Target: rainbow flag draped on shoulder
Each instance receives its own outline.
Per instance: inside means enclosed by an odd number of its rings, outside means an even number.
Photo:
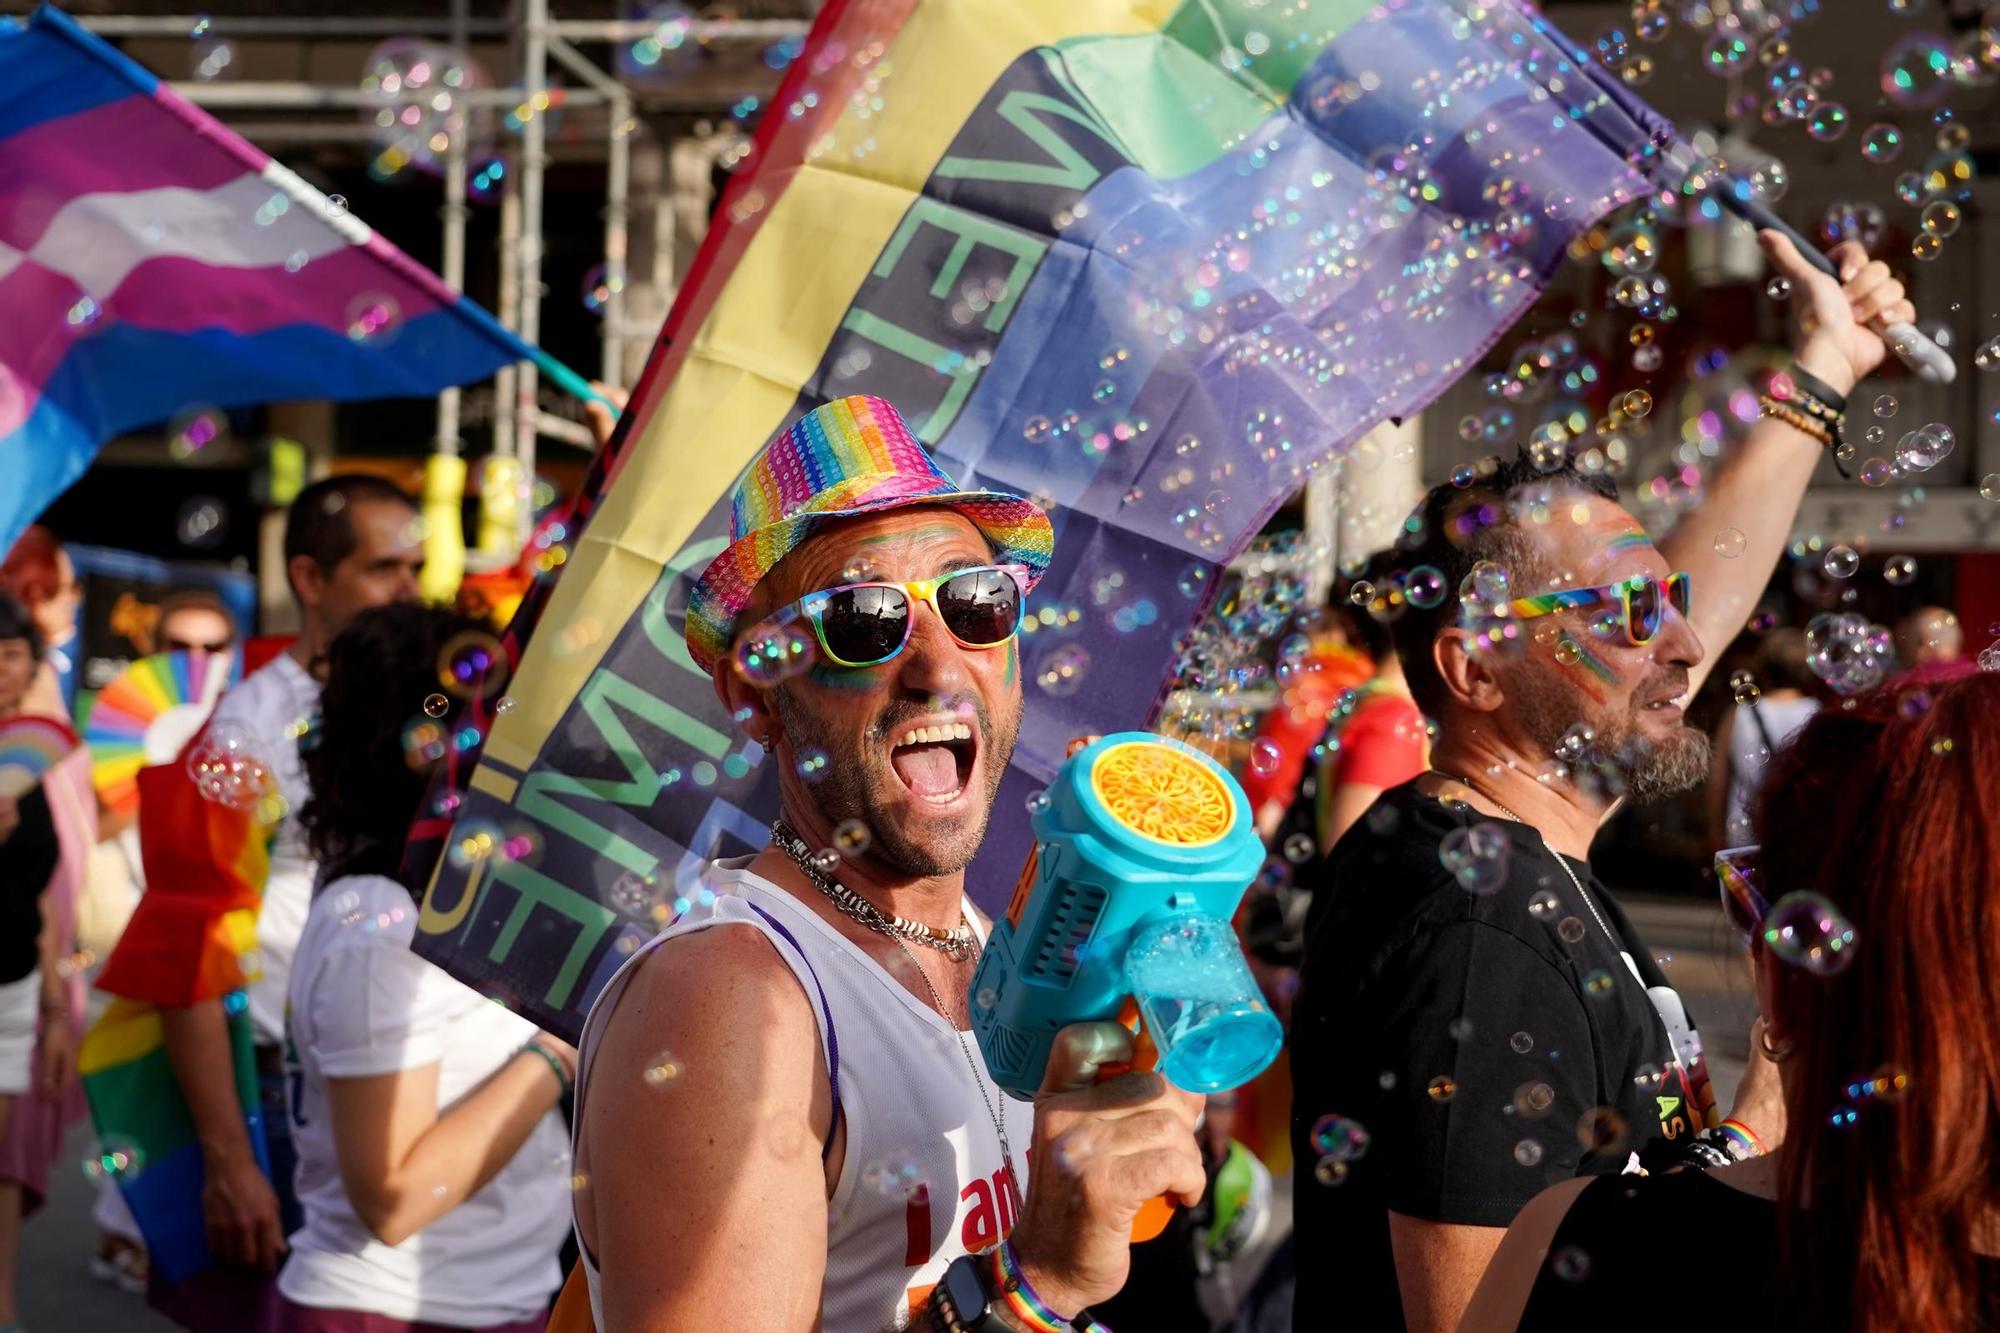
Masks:
[[[517,708],[496,719],[420,918],[419,950],[553,1030],[574,1035],[591,996],[638,942],[700,890],[704,862],[764,845],[775,798],[774,764],[732,726],[681,640],[689,585],[726,541],[729,489],[760,444],[818,402],[861,391],[894,401],[958,483],[1035,495],[1057,524],[1055,559],[1022,644],[1028,701],[1020,742],[970,883],[987,906],[1003,902],[1029,844],[1024,797],[1047,782],[1073,736],[1146,725],[1170,676],[1178,635],[1207,608],[1220,570],[1306,477],[1380,420],[1416,412],[1462,374],[1537,296],[1571,239],[1604,211],[1649,189],[1642,169],[1657,143],[1638,110],[1581,73],[1578,54],[1513,0],[1313,0],[829,0],[733,181],[615,440],[567,526],[580,529],[555,585],[534,591],[515,623]],[[529,856],[481,855],[487,830],[528,833]]]
[[[229,406],[304,398],[354,399],[430,395],[536,353],[500,325],[310,185],[165,87],[153,75],[46,4],[25,21],[0,17],[0,310],[0,477],[0,549],[86,468],[100,443],[120,432],[165,420],[191,403]]]

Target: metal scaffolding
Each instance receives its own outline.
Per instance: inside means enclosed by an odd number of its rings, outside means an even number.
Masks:
[[[468,0],[452,0],[446,12],[392,17],[271,16],[212,18],[194,16],[114,15],[80,17],[85,27],[107,38],[184,37],[197,30],[217,37],[291,39],[303,42],[414,36],[440,37],[462,51],[475,39],[510,39],[510,62],[518,66],[505,86],[456,92],[462,106],[510,110],[519,124],[518,141],[503,154],[497,318],[532,344],[539,340],[543,296],[544,188],[549,159],[548,123],[551,60],[578,82],[561,90],[562,105],[604,107],[606,159],[603,252],[607,273],[596,378],[622,389],[630,327],[626,295],[633,138],[648,131],[635,113],[634,91],[579,51],[577,43],[627,43],[654,34],[658,25],[644,20],[563,20],[549,13],[549,0],[516,0],[507,19],[473,18]],[[526,539],[538,441],[544,436],[587,448],[594,442],[587,428],[539,407],[540,376],[533,362],[524,362],[496,374],[493,449],[520,488],[516,539]],[[219,112],[354,111],[380,100],[353,83],[337,85],[294,80],[214,82],[172,81],[172,88],[190,101]],[[441,277],[455,291],[465,288],[468,205],[468,146],[459,138],[445,155]],[[694,43],[769,42],[803,37],[809,24],[793,19],[707,19],[690,22],[686,35]],[[232,122],[246,137],[298,144],[349,143],[366,139],[372,131],[357,120],[343,124],[238,120]],[[452,459],[461,452],[462,389],[453,387],[438,397],[434,453]],[[670,290],[672,272],[654,276]]]

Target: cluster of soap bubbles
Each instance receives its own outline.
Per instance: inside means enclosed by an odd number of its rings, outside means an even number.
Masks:
[[[438,681],[445,691],[462,699],[499,697],[508,680],[510,665],[504,649],[497,637],[484,631],[470,629],[452,638],[440,650],[437,663]],[[449,701],[441,696],[430,696],[424,710],[429,717],[440,717],[449,710]]]
[[[491,86],[489,77],[468,54],[443,43],[418,37],[395,37],[381,43],[368,55],[361,80],[363,122],[369,127],[371,146],[370,173],[378,179],[391,180],[410,168],[440,175],[453,152],[470,152],[492,136],[491,116],[472,95]]]
[[[1158,730],[1191,742],[1241,742],[1250,740],[1258,722],[1257,706],[1275,684],[1296,684],[1313,670],[1308,636],[1325,624],[1325,612],[1309,600],[1305,578],[1312,549],[1299,532],[1260,536],[1230,568],[1214,576],[1206,565],[1193,565],[1181,576],[1180,590],[1191,599],[1206,595],[1212,577],[1220,583],[1211,612],[1179,639],[1171,673],[1175,687]]]
[[[281,817],[283,799],[278,788],[273,767],[258,741],[243,727],[226,721],[210,723],[185,756],[186,772],[203,798],[237,810],[257,812],[260,817]]]
[[[1325,1115],[1316,1120],[1311,1131],[1311,1142],[1318,1155],[1314,1170],[1315,1179],[1322,1185],[1332,1186],[1344,1183],[1351,1169],[1351,1164],[1365,1155],[1370,1145],[1370,1134],[1363,1125],[1349,1118],[1337,1115]]]
[[[1823,612],[1812,618],[1806,629],[1809,668],[1836,693],[1846,696],[1861,694],[1877,686],[1895,666],[1895,654],[1889,630],[1854,612]]]
[[[683,4],[657,0],[627,10],[627,17],[650,26],[640,37],[616,49],[616,66],[622,80],[641,86],[661,86],[696,72],[702,60],[702,47],[696,35],[694,14]]]
[[[1820,976],[1834,976],[1845,970],[1851,962],[1857,938],[1855,929],[1835,905],[1823,895],[1806,889],[1789,893],[1773,903],[1763,923],[1762,938],[1767,948],[1781,961]]]
[[[82,1168],[84,1175],[93,1182],[108,1180],[119,1182],[130,1182],[142,1175],[146,1162],[146,1156],[142,1145],[133,1138],[113,1133],[102,1136],[94,1151],[83,1159]]]

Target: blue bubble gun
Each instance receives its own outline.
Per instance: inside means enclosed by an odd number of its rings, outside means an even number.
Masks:
[[[1229,772],[1198,750],[1149,733],[1127,732],[1103,736],[1072,752],[1031,814],[1035,843],[1004,918],[996,922],[970,986],[972,1025],[992,1078],[1011,1096],[1030,1100],[1040,1088],[1057,1032],[1076,1022],[1121,1021],[1138,1032],[1133,1066],[1154,1068],[1185,1091],[1211,1094],[1241,1086],[1270,1066],[1282,1047],[1283,1033],[1252,976],[1230,920],[1266,857],[1243,792]]]

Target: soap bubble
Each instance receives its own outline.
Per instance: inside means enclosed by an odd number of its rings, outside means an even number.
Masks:
[[[1031,816],[1039,814],[1047,810],[1051,804],[1051,799],[1045,790],[1038,790],[1029,794],[1024,803],[1027,810]]]
[[[1456,1082],[1448,1075],[1439,1075],[1430,1080],[1427,1086],[1427,1094],[1435,1103],[1447,1103],[1455,1097],[1457,1090]]]
[[[1711,73],[1724,76],[1735,74],[1747,69],[1755,58],[1754,47],[1736,28],[1722,28],[1711,35],[1704,44],[1703,53],[1704,63]]]
[[[606,892],[606,903],[616,911],[634,917],[647,916],[658,895],[657,881],[654,876],[626,870],[618,876]]]
[[[1991,372],[2000,369],[2000,337],[1995,337],[1980,345],[1974,355],[1974,364],[1979,370]]]
[[[1446,593],[1445,578],[1436,568],[1423,564],[1411,570],[1405,584],[1405,597],[1410,604],[1424,610],[1434,609],[1442,604]]]
[[[1496,891],[1505,881],[1510,848],[1506,833],[1495,824],[1484,822],[1450,830],[1439,843],[1439,856],[1442,864],[1466,891],[1482,896]]]
[[[872,832],[864,821],[857,819],[848,819],[837,824],[833,832],[834,846],[841,855],[851,859],[863,855],[872,843]]]
[[[1288,836],[1283,845],[1283,853],[1286,860],[1294,864],[1302,864],[1311,859],[1317,854],[1317,846],[1311,835],[1301,832]]]
[[[1853,548],[1845,545],[1836,545],[1828,550],[1822,562],[1822,568],[1829,577],[1840,579],[1850,578],[1859,567],[1860,557]]]
[[[1712,545],[1716,554],[1726,559],[1735,559],[1742,555],[1746,545],[1746,537],[1740,530],[1732,527],[1725,527],[1715,534]]]
[[[1837,693],[1847,697],[1876,687],[1895,663],[1894,650],[1887,630],[1854,613],[1823,612],[1813,617],[1806,629],[1809,668]]]
[[[1567,729],[1554,748],[1556,757],[1567,762],[1573,762],[1582,757],[1595,739],[1595,729],[1589,722],[1577,722]]]
[[[260,744],[247,730],[233,723],[217,722],[207,727],[189,748],[184,762],[187,774],[202,797],[235,810],[258,811],[278,792],[274,769]]]
[[[1352,1162],[1365,1155],[1370,1143],[1370,1134],[1359,1122],[1337,1115],[1326,1115],[1316,1120],[1312,1128],[1312,1143],[1321,1155],[1342,1162]]]
[[[1789,278],[1781,274],[1774,276],[1767,282],[1765,290],[1768,297],[1775,301],[1786,301],[1792,293],[1792,285]]]
[[[1876,204],[1863,201],[1843,201],[1830,205],[1822,217],[1821,234],[1827,242],[1854,241],[1872,253],[1880,241],[1886,226],[1886,216]]]
[[[1564,917],[1557,925],[1557,933],[1565,942],[1573,944],[1581,942],[1588,931],[1582,919],[1573,915]]]
[[[235,51],[232,43],[221,37],[203,37],[195,43],[191,51],[191,74],[193,79],[200,82],[209,82],[223,77],[234,63]]]
[[[486,631],[470,630],[456,635],[441,648],[437,663],[438,681],[444,689],[461,698],[485,697],[495,693],[504,686],[508,673],[507,657],[499,639]],[[442,713],[431,713],[427,702],[425,711],[435,718]]]
[[[1574,1284],[1586,1280],[1590,1271],[1590,1260],[1583,1250],[1574,1246],[1566,1246],[1557,1249],[1550,1256],[1549,1263],[1551,1271],[1559,1280]]]
[[[641,1071],[642,1082],[649,1088],[660,1090],[671,1088],[685,1072],[684,1063],[670,1051],[661,1051],[646,1061]]]
[[[1731,673],[1729,680],[1732,696],[1736,703],[1745,705],[1757,703],[1761,696],[1761,691],[1752,673],[1746,670],[1739,669]]]
[[[1976,166],[1970,154],[1963,152],[1941,152],[1928,159],[1919,180],[1923,197],[1935,200],[1964,202],[1970,198],[1976,176]]]
[[[1625,415],[1634,418],[1642,418],[1650,412],[1653,404],[1652,394],[1642,389],[1634,389],[1624,394],[1620,400],[1620,406]]]
[[[1911,107],[1932,105],[1944,98],[1954,86],[1954,58],[1950,49],[1942,39],[1929,32],[1915,32],[1899,37],[1885,52],[1880,65],[1880,86],[1885,96],[1896,105]]]
[[[582,278],[582,302],[586,311],[602,316],[612,297],[625,289],[627,281],[622,265],[599,263],[590,268]]]
[[[184,501],[177,511],[175,529],[178,540],[183,544],[198,549],[214,547],[223,541],[228,532],[228,513],[222,502],[212,495],[196,495]]]
[[[1761,932],[1764,943],[1779,960],[1821,976],[1836,976],[1851,963],[1857,937],[1853,926],[1827,898],[1809,890],[1797,890],[1782,897],[1772,905]]]
[[[1251,772],[1262,777],[1268,777],[1277,772],[1282,762],[1283,756],[1279,746],[1273,741],[1267,738],[1260,738],[1251,744],[1248,765]]]
[[[1543,1147],[1537,1140],[1524,1138],[1515,1145],[1513,1155],[1517,1163],[1524,1167],[1532,1167],[1539,1164],[1543,1156]]]
[[[1081,645],[1066,645],[1050,652],[1043,657],[1035,673],[1036,682],[1043,691],[1053,697],[1068,697],[1076,693],[1090,664],[1090,654]]]
[[[1897,555],[1889,558],[1884,564],[1884,580],[1894,586],[1906,586],[1915,579],[1917,572],[1917,564],[1913,556],[1906,555]]]
[[[1336,1157],[1327,1156],[1321,1158],[1315,1165],[1314,1171],[1315,1181],[1324,1186],[1333,1187],[1344,1183],[1350,1173],[1351,1168],[1348,1163]]]
[[[1533,1048],[1533,1038],[1527,1031],[1517,1031],[1511,1037],[1509,1043],[1511,1049],[1518,1054],[1528,1054]]]
[[[82,1160],[82,1170],[87,1179],[97,1182],[107,1179],[120,1182],[129,1182],[137,1179],[143,1172],[145,1165],[145,1151],[138,1141],[127,1136],[111,1133],[101,1137],[93,1152]]]
[[[1939,238],[1945,238],[1957,233],[1962,219],[1962,212],[1958,205],[1946,200],[1934,200],[1922,209],[1919,220],[1922,230],[1928,235]]]
[[[2000,502],[2000,471],[1984,475],[1979,484],[1979,492],[1982,497],[1990,501]]]
[[[1541,890],[1531,897],[1528,906],[1529,914],[1540,920],[1551,920],[1561,909],[1560,901],[1552,892]]]
[[[810,782],[818,782],[825,777],[830,762],[823,750],[810,745],[802,748],[796,755],[795,766],[800,776]]]
[[[449,711],[450,701],[444,694],[434,693],[427,696],[423,702],[423,710],[426,715],[434,719],[443,717]]]
[[[862,1185],[872,1191],[897,1199],[912,1199],[925,1182],[915,1161],[908,1153],[892,1152],[862,1168],[860,1177]]]
[[[1845,106],[1837,102],[1821,102],[1810,111],[1807,120],[1808,133],[1815,139],[1822,141],[1833,141],[1841,137],[1848,128],[1849,114]]]
[[[401,327],[401,308],[395,298],[381,293],[364,292],[351,299],[345,307],[344,323],[347,335],[354,342],[372,347],[383,347],[393,343]]]
[[[740,675],[753,685],[767,689],[804,671],[816,660],[817,642],[811,630],[803,624],[791,622],[756,628],[738,642],[731,656],[731,663]]]
[[[1872,125],[1864,132],[1861,141],[1863,155],[1870,161],[1879,164],[1889,163],[1899,155],[1902,147],[1902,137],[1896,125],[1884,122]]]
[[[1872,410],[1876,417],[1886,419],[1894,416],[1899,407],[1899,402],[1892,394],[1882,394],[1873,399]]]

